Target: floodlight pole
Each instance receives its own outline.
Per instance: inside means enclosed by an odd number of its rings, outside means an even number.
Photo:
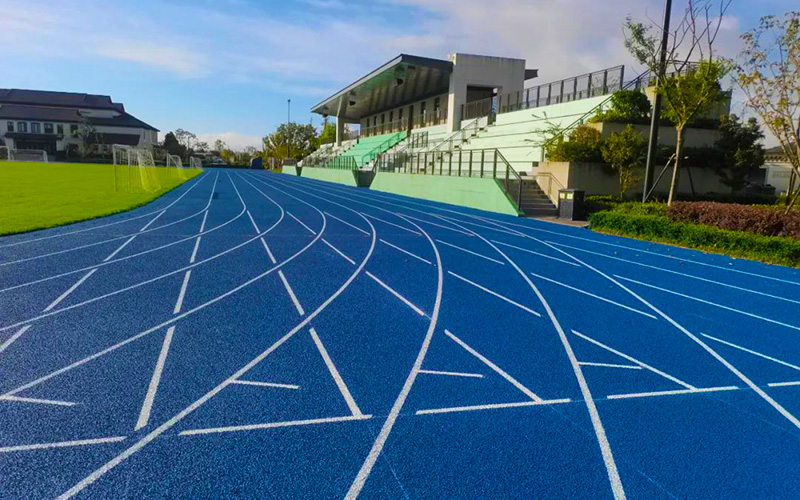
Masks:
[[[669,40],[669,30],[672,0],[665,0],[664,15],[659,61],[656,78],[656,89],[651,116],[651,125],[650,130],[643,188],[642,201],[646,202],[650,193],[656,154],[657,155],[659,126],[662,101],[661,95],[658,91],[663,81],[666,68],[666,64],[667,48]]]
[[[287,160],[291,161],[291,144],[289,135],[290,117],[291,103],[291,99],[287,99],[287,128],[286,132],[287,144]]]

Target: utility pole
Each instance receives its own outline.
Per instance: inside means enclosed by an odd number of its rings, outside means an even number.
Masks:
[[[287,128],[286,132],[287,146],[287,160],[291,160],[291,146],[289,130],[290,122],[291,99],[287,99]]]
[[[672,0],[665,0],[664,15],[659,61],[656,78],[656,91],[651,115],[651,123],[643,188],[642,202],[646,202],[651,189],[650,185],[653,181],[655,158],[658,147],[658,137],[662,98],[658,90],[663,82],[666,66],[667,47],[669,42],[669,30]]]

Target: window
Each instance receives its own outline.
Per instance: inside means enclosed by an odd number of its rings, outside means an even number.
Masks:
[[[389,121],[391,122],[395,121],[393,119],[393,115],[394,115],[393,111],[390,111],[389,114]]]
[[[19,121],[21,122],[17,122],[17,126],[18,132],[25,133],[27,133],[27,122],[25,122]]]
[[[54,132],[54,125],[51,123],[45,123],[44,126],[44,133],[47,134],[53,134]]]
[[[386,116],[385,113],[381,115],[381,124],[384,124],[386,120]]]
[[[9,132],[13,132],[14,130],[14,122],[10,121],[8,121],[7,124],[7,131]]]
[[[78,126],[74,124],[71,124],[70,127],[70,132],[71,134],[75,134],[78,130]]]
[[[65,134],[64,133],[64,129],[63,124],[57,124],[56,127],[57,133],[61,135]]]
[[[32,122],[31,125],[31,133],[37,134],[41,133],[41,124],[37,122]]]
[[[402,121],[403,117],[403,110],[401,107],[398,111],[398,120],[401,121]]]

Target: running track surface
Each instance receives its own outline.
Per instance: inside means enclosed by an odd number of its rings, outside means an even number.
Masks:
[[[603,235],[580,229],[520,219],[267,172],[209,171],[145,207],[124,214],[50,230],[0,239],[0,498],[275,498],[279,499],[698,498],[800,498],[800,277],[795,270]]]

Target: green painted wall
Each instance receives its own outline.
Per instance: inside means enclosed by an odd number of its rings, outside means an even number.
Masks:
[[[302,167],[302,177],[337,183],[355,187],[356,185],[355,179],[352,170],[306,167]],[[284,168],[283,173],[287,174],[296,175],[296,167],[291,167],[289,168]]]
[[[510,201],[494,179],[440,176],[379,172],[369,189],[446,203],[511,215],[518,215],[516,210]]]

